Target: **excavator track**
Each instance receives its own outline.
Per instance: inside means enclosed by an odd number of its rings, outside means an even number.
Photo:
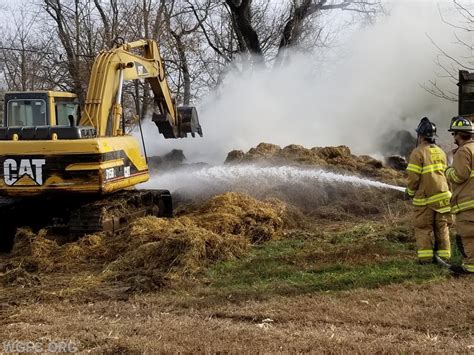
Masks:
[[[70,234],[77,236],[103,231],[112,234],[117,233],[125,229],[134,219],[149,215],[160,217],[172,217],[172,202],[170,193],[166,190],[141,190],[139,191],[122,191],[97,201],[80,206],[71,211],[70,219],[68,225]]]
[[[126,229],[134,219],[149,215],[160,217],[172,217],[172,200],[169,190],[124,190],[105,197],[76,197],[60,198],[62,197],[28,199],[5,201],[0,206],[0,220],[2,224],[2,232],[0,236],[0,252],[9,252],[13,246],[16,230],[20,227],[29,227],[36,231],[42,228],[48,228],[58,231],[64,241],[74,240],[83,235],[101,232],[116,234]]]

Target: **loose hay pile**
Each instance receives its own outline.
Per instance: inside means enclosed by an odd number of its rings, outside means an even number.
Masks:
[[[289,205],[293,206],[309,217],[318,219],[343,220],[365,217],[376,216],[386,212],[390,205],[397,202],[402,195],[397,191],[383,190],[349,184],[329,183],[322,181],[313,181],[309,182],[299,181],[299,183],[291,184],[275,184],[271,186],[255,183],[255,186],[250,184],[250,193],[258,198],[271,196],[283,201]],[[277,145],[265,143],[261,143],[246,153],[236,150],[230,152],[227,157],[226,164],[256,164],[264,166],[287,165],[302,167],[316,167],[331,172],[354,175],[385,182],[390,184],[402,186],[406,184],[406,176],[405,172],[386,167],[379,161],[367,155],[355,156],[347,146],[305,148],[300,145],[291,144],[283,148]],[[243,186],[242,191],[248,191]]]
[[[213,198],[198,207],[191,208],[185,215],[170,219],[166,219],[149,216],[135,220],[127,232],[118,236],[108,236],[104,234],[90,235],[73,242],[60,245],[44,229],[37,234],[27,229],[20,229],[17,234],[16,243],[10,257],[10,269],[21,267],[27,271],[35,271],[48,272],[64,270],[80,270],[94,265],[102,271],[99,276],[102,280],[123,282],[135,289],[147,290],[161,286],[168,281],[196,275],[207,266],[220,260],[227,260],[241,256],[254,244],[277,238],[282,234],[286,219],[286,206],[279,200],[260,201],[244,194],[230,192]]]
[[[275,164],[279,165],[284,164],[298,164],[318,166],[335,171],[341,171],[355,173],[371,177],[376,177],[386,181],[403,180],[404,174],[393,169],[385,168],[381,162],[367,155],[357,156],[352,154],[348,146],[326,147],[320,147],[306,148],[300,145],[291,144],[283,148],[277,145],[266,143],[261,143],[256,147],[250,149],[247,153],[237,150],[229,152],[226,161],[227,164],[256,163]]]
[[[158,271],[170,279],[176,279],[181,277],[194,275],[210,264],[220,260],[227,260],[241,256],[251,245],[279,237],[283,229],[286,208],[284,204],[275,200],[267,202],[259,201],[247,195],[232,192],[214,197],[195,210],[190,211],[187,215],[170,219],[161,219],[154,217],[147,217],[140,219],[133,223],[127,238],[124,242],[128,244],[128,248],[123,255],[108,265],[107,270],[108,277],[135,276],[136,273],[149,274],[153,271]]]

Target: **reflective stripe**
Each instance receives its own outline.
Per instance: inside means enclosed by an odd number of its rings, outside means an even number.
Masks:
[[[442,258],[449,259],[451,256],[451,251],[449,250],[437,250],[436,254],[440,257]]]
[[[474,200],[469,200],[471,201],[468,201],[452,206],[451,211],[454,214],[459,213],[459,212],[473,208],[474,208]]]
[[[422,169],[421,174],[424,174],[437,171],[445,171],[447,167],[445,164],[439,163],[437,164],[433,164],[425,166]]]
[[[422,249],[417,251],[418,258],[429,258],[433,257],[433,250],[429,249]]]
[[[433,164],[425,166],[421,166],[413,164],[408,164],[406,170],[409,171],[419,174],[424,174],[437,171],[445,171],[447,167],[445,164],[439,163],[435,163],[437,164]]]
[[[474,264],[463,264],[464,269],[469,272],[474,273]]]
[[[406,193],[411,197],[415,195],[415,191],[412,190],[407,187],[406,189]]]
[[[447,213],[451,211],[451,207],[447,206],[449,207],[439,208],[441,209],[435,209],[436,212],[441,213]]]
[[[453,181],[454,182],[458,184],[462,183],[462,181],[456,174],[455,170],[453,168],[450,175],[450,176]]]
[[[446,177],[447,177],[454,182],[458,184],[462,183],[462,180],[456,175],[455,170],[454,168],[448,168],[445,173]],[[471,175],[472,177],[472,172]]]
[[[422,167],[414,164],[408,164],[407,168],[405,169],[408,171],[415,172],[413,173],[421,174],[422,172]]]
[[[413,201],[413,205],[418,206],[425,206],[432,203],[439,202],[446,199],[450,199],[451,197],[451,193],[450,191],[446,191],[434,195],[427,198],[414,198]]]

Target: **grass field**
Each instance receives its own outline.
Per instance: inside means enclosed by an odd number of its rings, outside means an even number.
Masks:
[[[176,280],[161,290],[150,292],[133,292],[119,283],[100,283],[96,278],[102,271],[97,265],[81,272],[55,272],[40,274],[40,282],[26,286],[4,287],[0,297],[0,339],[43,342],[68,340],[77,344],[79,350],[97,353],[119,353],[165,351],[262,351],[401,352],[474,352],[472,300],[474,287],[470,278],[454,279],[437,265],[416,264],[409,220],[386,221],[336,222],[300,230],[289,230],[279,239],[256,245],[243,257],[214,263],[192,277]]]

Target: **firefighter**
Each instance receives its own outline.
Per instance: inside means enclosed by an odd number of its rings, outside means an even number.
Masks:
[[[408,176],[408,184],[406,190],[406,194],[413,199],[415,235],[418,259],[420,263],[430,263],[435,260],[435,255],[445,261],[450,260],[451,252],[449,236],[449,226],[451,222],[450,205],[451,194],[447,180],[443,172],[447,169],[446,160],[446,155],[442,149],[435,144],[436,126],[425,116],[420,122],[416,130],[417,134],[417,147],[412,151],[407,168]]]
[[[456,225],[457,240],[459,248],[464,258],[462,266],[452,266],[450,269],[456,273],[474,273],[474,173],[473,169],[474,141],[474,129],[472,121],[466,118],[460,117],[454,117],[451,122],[449,131],[451,132],[458,147],[454,154],[452,166],[446,170],[445,174],[448,180],[452,183],[453,189],[453,195],[451,201],[451,212],[455,215]]]

